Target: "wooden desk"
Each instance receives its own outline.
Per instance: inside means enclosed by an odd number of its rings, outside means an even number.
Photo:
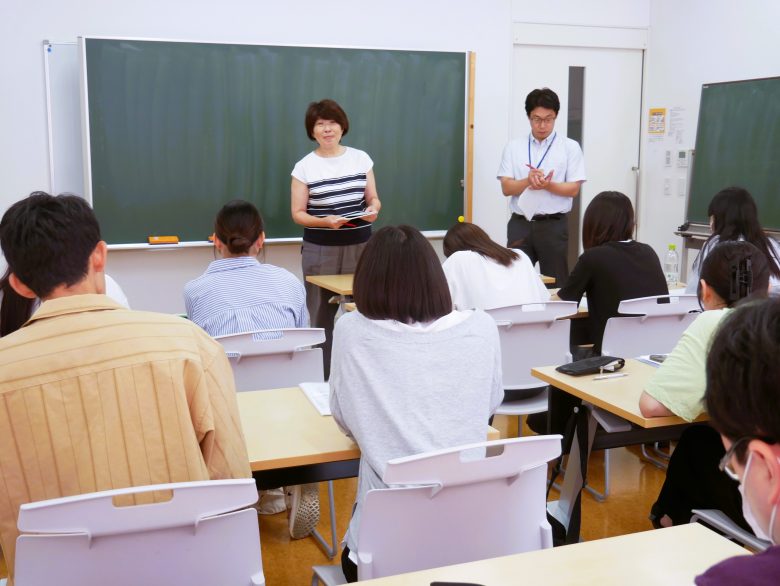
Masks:
[[[353,293],[353,286],[354,274],[344,274],[342,275],[321,275],[307,276],[306,281],[339,295],[346,296],[351,296]],[[547,276],[541,275],[542,282],[545,284],[555,284],[555,279]]]
[[[601,380],[593,380],[596,375],[589,375],[577,377],[566,375],[556,371],[554,366],[550,366],[533,368],[531,372],[533,376],[607,411],[623,418],[638,426],[645,428],[662,427],[687,423],[684,419],[674,416],[647,418],[642,415],[639,409],[639,399],[643,390],[657,368],[633,359],[627,359],[625,367],[618,372],[628,374],[620,378]],[[707,416],[702,416],[698,420],[705,421]]]
[[[472,582],[486,586],[502,586],[508,584],[544,584],[550,586],[568,586],[574,584],[606,586],[641,586],[692,585],[694,578],[711,566],[729,557],[747,554],[746,550],[699,524],[689,524],[549,549],[388,577],[364,582],[375,586],[405,586],[429,584],[434,581]]]
[[[242,392],[237,394],[240,417],[246,440],[251,470],[261,489],[357,476],[360,452],[356,443],[341,432],[332,416],[321,416],[299,387],[282,389]],[[500,437],[498,429],[487,427],[487,439],[494,440]]]
[[[612,379],[594,380],[595,375],[575,377],[557,372],[554,366],[533,368],[531,372],[534,376],[558,388],[583,400],[587,419],[579,419],[574,431],[575,435],[562,484],[559,501],[548,502],[548,511],[566,527],[571,540],[578,538],[579,524],[570,522],[579,518],[580,508],[578,497],[584,486],[584,480],[582,475],[581,456],[586,462],[593,449],[601,449],[676,439],[689,423],[676,416],[645,418],[639,410],[639,398],[645,386],[657,368],[630,358],[625,366],[620,372],[628,376]],[[602,434],[596,442],[596,433],[601,415],[599,409],[618,417],[615,431]],[[587,426],[584,434],[588,443],[580,442],[579,425]],[[696,421],[706,421],[707,417],[703,415]]]
[[[252,472],[357,459],[360,455],[357,444],[341,432],[332,417],[319,414],[299,387],[238,393],[237,398]]]
[[[338,295],[347,296],[351,296],[353,287],[354,274],[342,274],[340,275],[321,275],[307,276],[306,281]]]

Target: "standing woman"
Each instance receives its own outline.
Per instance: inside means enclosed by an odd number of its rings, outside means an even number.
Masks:
[[[719,242],[744,240],[752,244],[765,255],[769,263],[770,277],[770,288],[780,287],[780,244],[772,238],[768,237],[759,223],[757,207],[750,193],[742,187],[728,187],[717,193],[710,202],[707,213],[710,219],[711,235],[706,241],[694,262],[687,280],[686,293],[696,293],[704,260]]]
[[[298,162],[292,171],[291,206],[293,220],[304,227],[302,254],[302,268],[304,277],[313,275],[354,273],[361,251],[371,235],[371,223],[376,220],[381,204],[378,197],[371,158],[364,152],[341,144],[341,138],[348,133],[349,123],[346,113],[333,99],[310,103],[305,116],[305,125],[308,137],[318,143],[317,148]],[[330,348],[336,307],[328,303],[331,294],[319,287],[305,282],[308,309],[314,326],[326,329],[326,343],[324,349],[326,374],[330,365]],[[345,218],[344,216],[362,212],[369,214],[359,218]]]

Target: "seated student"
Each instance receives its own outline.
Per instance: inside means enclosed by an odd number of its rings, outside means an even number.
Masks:
[[[358,310],[342,316],[335,325],[330,384],[332,413],[339,426],[357,442],[362,452],[355,509],[347,533],[341,564],[349,581],[357,580],[354,552],[357,542],[362,502],[368,489],[385,487],[382,478],[387,461],[394,458],[485,440],[487,422],[503,398],[500,348],[497,328],[493,319],[480,310],[453,311],[451,298],[442,268],[432,247],[419,231],[409,226],[383,227],[369,240],[357,265],[353,289]]]
[[[212,336],[221,336],[267,329],[308,327],[309,321],[304,286],[290,271],[256,260],[265,240],[263,219],[255,206],[248,201],[232,200],[220,209],[215,219],[214,230],[214,245],[221,258],[210,263],[204,274],[185,285],[184,298],[188,317]],[[311,533],[319,520],[318,484],[293,487],[290,533],[293,538],[301,538]],[[284,491],[279,488],[262,492],[256,509],[262,514],[275,514],[286,510]]]
[[[780,350],[780,300],[774,299],[746,304],[727,317],[715,337],[706,363],[707,383],[705,402],[711,425],[719,432],[726,451],[720,461],[720,469],[740,484],[739,488],[746,520],[757,536],[776,545],[755,556],[738,556],[717,564],[695,579],[697,586],[766,586],[778,584],[780,574],[780,524],[777,511],[780,506],[780,402],[780,370],[776,366]]]
[[[618,315],[618,306],[622,300],[667,294],[668,290],[664,274],[658,257],[651,247],[632,239],[635,225],[631,201],[624,194],[614,191],[605,191],[597,195],[589,204],[584,214],[582,239],[584,250],[565,285],[557,293],[558,299],[579,302],[586,293],[589,315],[587,322],[588,338],[575,341],[581,343],[592,342],[594,354],[600,354],[603,335],[607,320]],[[572,325],[581,327],[578,322]]]
[[[520,250],[506,248],[494,242],[481,227],[471,223],[460,222],[449,228],[443,242],[444,255],[448,257],[442,265],[449,287],[455,309],[489,309],[527,303],[548,301],[550,295],[525,253]]]
[[[230,365],[221,347],[194,324],[175,316],[127,310],[104,295],[107,248],[92,210],[84,199],[70,195],[54,197],[39,191],[9,207],[0,221],[0,246],[10,269],[9,282],[15,291],[29,299],[40,298],[43,303],[24,326],[0,340],[0,419],[8,424],[0,427],[3,456],[0,460],[0,542],[12,581],[19,509],[22,503],[130,486],[250,476],[246,446],[242,431]]]
[[[780,287],[780,244],[765,233],[759,222],[757,207],[751,195],[746,189],[739,187],[729,187],[718,192],[709,203],[707,214],[710,219],[711,235],[704,244],[693,264],[686,288],[686,293],[696,293],[699,281],[699,276],[704,260],[718,242],[742,240],[749,242],[758,248],[769,260],[770,280],[770,287]]]
[[[308,327],[309,320],[304,289],[300,281],[287,270],[256,260],[265,240],[263,219],[254,204],[241,200],[233,200],[222,207],[216,216],[214,228],[214,245],[221,258],[210,263],[204,274],[185,285],[184,298],[188,317],[213,337],[266,329]]]
[[[687,329],[676,346],[648,383],[640,399],[640,410],[645,417],[676,415],[690,421],[704,413],[705,363],[710,342],[720,324],[739,300],[749,297],[767,297],[769,272],[766,256],[748,242],[726,241],[715,246],[703,263],[699,293],[700,302],[705,310]],[[691,426],[682,435],[670,460],[665,481],[650,516],[655,526],[689,523],[693,508],[715,508],[721,510],[741,526],[746,527],[740,511],[739,497],[734,483],[717,471],[717,463],[724,453],[717,434],[708,424]]]

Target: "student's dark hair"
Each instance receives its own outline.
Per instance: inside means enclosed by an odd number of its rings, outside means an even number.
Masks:
[[[547,87],[539,89],[535,89],[528,94],[525,103],[526,114],[530,117],[531,113],[535,108],[540,107],[553,110],[557,116],[560,108],[560,102],[556,93]]]
[[[705,402],[711,425],[732,442],[747,436],[756,437],[770,443],[780,442],[780,368],[776,365],[780,354],[780,298],[770,297],[769,299],[750,302],[741,306],[723,320],[714,338],[707,357]],[[747,442],[743,442],[736,450],[737,458],[744,464]]]
[[[769,277],[769,269],[766,257],[762,252],[751,243],[743,241],[725,241],[717,244],[706,257],[701,270],[700,279],[704,280],[726,303],[730,308],[744,298],[763,298],[768,295]],[[701,283],[699,282],[697,289],[698,298],[701,302]]]
[[[708,206],[707,215],[713,219],[713,227],[712,234],[705,244],[702,250],[706,250],[715,237],[720,241],[730,241],[743,239],[757,247],[768,259],[770,273],[774,276],[780,278],[780,260],[775,257],[771,242],[760,225],[756,203],[750,193],[745,188],[733,186],[719,191],[713,198]],[[699,268],[700,261],[697,256],[695,267]]]
[[[19,329],[27,320],[30,317],[35,300],[24,297],[18,294],[11,286],[9,280],[9,276],[11,272],[9,268],[0,280],[0,292],[2,292],[2,300],[0,303],[0,337],[3,337]]]
[[[448,257],[459,251],[474,251],[484,257],[489,258],[504,266],[508,267],[519,258],[517,253],[494,242],[483,229],[475,224],[464,222],[458,222],[448,230],[443,241],[443,253]]]
[[[239,255],[248,253],[252,245],[257,241],[264,229],[264,223],[262,217],[257,209],[252,203],[237,199],[229,202],[222,207],[216,216],[214,230],[217,238],[226,245],[231,254]]]
[[[349,129],[349,122],[346,114],[339,104],[335,101],[331,99],[324,99],[318,102],[311,102],[307,109],[305,117],[305,124],[307,135],[311,140],[315,140],[313,133],[314,127],[318,119],[334,121],[340,125],[342,132],[342,136],[346,136]]]
[[[609,242],[632,239],[634,228],[634,212],[631,202],[628,197],[618,191],[604,191],[595,196],[586,209],[583,219],[583,231],[582,238],[584,250]]]
[[[357,264],[353,286],[354,300],[361,313],[370,319],[391,319],[406,323],[433,321],[451,312],[453,307],[448,285],[439,260],[430,243],[416,228],[405,225],[383,227],[372,236],[365,247]]]
[[[80,197],[68,194],[53,196],[43,192],[34,192],[28,197],[13,204],[5,213],[0,223],[0,245],[10,270],[39,297],[46,297],[59,285],[71,286],[81,281],[87,275],[89,258],[101,239],[99,224],[89,204]]]

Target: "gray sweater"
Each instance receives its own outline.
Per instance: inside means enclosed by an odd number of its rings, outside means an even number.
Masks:
[[[334,332],[330,381],[330,400],[333,416],[341,428],[358,443],[361,451],[356,507],[345,539],[350,550],[356,552],[361,505],[368,489],[387,487],[381,480],[387,463],[391,459],[485,440],[488,420],[503,399],[501,360],[498,332],[494,320],[484,312],[477,311],[464,321],[444,330],[429,332],[396,332],[379,325],[356,311],[343,316],[337,321]]]

